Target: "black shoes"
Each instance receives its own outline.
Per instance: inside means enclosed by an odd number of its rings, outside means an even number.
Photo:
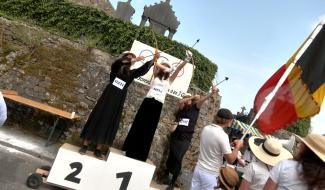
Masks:
[[[88,148],[88,146],[86,145],[82,145],[82,146],[79,151],[80,154],[82,155],[86,154],[86,152]]]
[[[101,160],[105,159],[104,158],[103,154],[102,154],[101,150],[97,149],[95,149],[94,154],[95,157]],[[79,153],[82,155],[85,155],[88,149],[88,146],[86,145],[81,145],[83,146],[79,149]]]
[[[97,149],[94,151],[94,153],[95,157],[101,160],[105,159],[104,158],[102,153],[101,150]]]
[[[162,184],[163,184],[167,185],[170,184],[171,180],[169,177],[169,175],[165,174],[160,178],[159,182]]]

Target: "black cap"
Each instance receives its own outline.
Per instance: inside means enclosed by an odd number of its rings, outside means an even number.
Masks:
[[[231,111],[227,109],[223,108],[219,109],[219,111],[217,112],[217,116],[220,118],[225,119],[233,119],[234,117]]]

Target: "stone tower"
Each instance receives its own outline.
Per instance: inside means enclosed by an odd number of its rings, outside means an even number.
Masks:
[[[166,0],[165,2],[161,1],[159,4],[155,3],[154,5],[150,5],[149,7],[145,6],[144,9],[142,16],[142,20],[141,21],[140,26],[144,26],[145,25],[148,20],[151,28],[152,27],[154,31],[162,35],[164,35],[167,30],[169,31],[168,38],[171,39],[176,32],[178,27],[180,23],[175,15],[175,13],[172,9],[172,7],[170,4],[170,0]]]
[[[130,22],[131,20],[132,15],[135,13],[135,9],[131,6],[131,0],[126,1],[128,2],[123,2],[119,1],[117,5],[117,7],[114,15],[115,17],[120,19],[126,21]]]

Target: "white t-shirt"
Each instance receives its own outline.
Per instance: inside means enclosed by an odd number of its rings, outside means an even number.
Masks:
[[[230,147],[228,135],[224,132],[223,128],[217,125],[213,124],[206,126],[202,130],[200,138],[200,151],[199,158],[197,164],[197,165],[200,169],[210,173],[219,175],[219,172],[220,168],[223,164],[223,158],[224,154],[229,154],[232,152]]]
[[[270,178],[278,185],[277,190],[308,190],[308,186],[307,185],[300,177],[300,175],[302,171],[302,167],[297,161],[293,160],[282,160],[273,167],[270,173]]]
[[[263,163],[258,160],[256,162],[252,162],[245,167],[245,170],[243,176],[241,177],[250,183],[248,190],[262,190],[267,181],[269,177],[269,170],[267,166]]]
[[[243,159],[250,163],[251,162],[255,162],[256,160],[256,158],[251,151],[246,149],[243,156]]]
[[[0,91],[0,127],[3,125],[7,118],[7,108],[2,94]]]
[[[168,90],[170,88],[170,84],[169,80],[161,80],[157,77],[155,77],[153,81],[151,83],[149,92],[148,92],[146,97],[153,98],[158,101],[162,103],[164,103],[165,98]]]

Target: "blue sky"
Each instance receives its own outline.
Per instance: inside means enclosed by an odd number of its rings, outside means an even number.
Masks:
[[[253,105],[254,98],[258,90],[271,75],[281,66],[285,63],[314,28],[321,18],[325,18],[325,0],[271,0],[267,1],[255,0],[238,1],[220,0],[207,0],[203,1],[193,0],[171,0],[171,4],[178,18],[181,23],[176,34],[174,35],[174,39],[190,46],[198,39],[201,41],[194,47],[216,64],[219,68],[216,79],[219,81],[223,80],[226,76],[229,77],[229,81],[222,83],[219,87],[222,98],[221,106],[228,108],[235,113],[244,105],[249,110]],[[137,25],[140,23],[142,12],[145,5],[149,6],[160,2],[159,0],[133,0],[131,3],[136,11],[132,18],[132,22]],[[318,133],[325,133],[325,105],[323,111],[312,120],[312,124]],[[115,8],[118,1],[114,0],[109,0]]]

